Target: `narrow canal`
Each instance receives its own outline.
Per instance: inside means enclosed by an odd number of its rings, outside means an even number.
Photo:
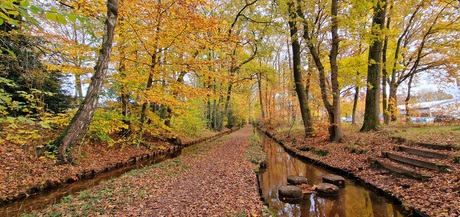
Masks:
[[[131,170],[142,168],[146,166],[160,162],[164,160],[176,157],[181,154],[181,150],[179,150],[174,152],[161,155],[129,165],[107,172],[98,175],[92,178],[88,178],[72,183],[64,184],[53,189],[37,193],[36,194],[24,199],[0,206],[0,217],[10,217],[21,216],[22,213],[30,213],[34,211],[42,209],[48,205],[52,204],[59,203],[62,198],[66,196],[76,194],[76,193],[97,185],[101,182],[116,178]]]
[[[310,185],[314,185],[322,182],[322,176],[332,173],[324,169],[298,159],[285,152],[283,147],[257,130],[257,135],[267,153],[267,168],[261,172],[259,179],[263,197],[265,202],[276,216],[318,216],[333,217],[337,216],[342,217],[368,216],[383,217],[402,217],[399,207],[393,204],[384,197],[376,193],[358,185],[352,180],[346,179],[346,187],[340,189],[339,194],[335,197],[322,197],[315,194],[306,194],[301,202],[297,204],[292,204],[281,202],[278,196],[278,188],[283,185],[287,185],[287,177],[290,175],[298,175],[306,177]]]

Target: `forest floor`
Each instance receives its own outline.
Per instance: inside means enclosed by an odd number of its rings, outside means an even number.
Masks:
[[[133,170],[115,179],[100,184],[87,190],[81,192],[76,196],[64,197],[59,203],[27,216],[114,216],[255,216],[261,216],[264,209],[258,191],[255,169],[259,165],[251,163],[251,159],[247,154],[250,144],[249,136],[252,132],[252,128],[248,126],[241,130],[212,141],[200,143],[183,149],[180,156],[140,169]]]
[[[460,216],[460,170],[460,164],[455,162],[453,158],[445,159],[437,161],[450,166],[447,170],[442,172],[425,170],[416,168],[419,172],[432,177],[422,181],[416,180],[392,173],[373,164],[368,159],[386,160],[382,157],[381,151],[391,152],[395,145],[402,145],[393,138],[403,138],[411,142],[402,144],[415,147],[415,142],[457,147],[457,151],[452,151],[445,153],[459,156],[460,138],[460,126],[441,126],[431,123],[430,124],[414,125],[387,126],[379,131],[362,133],[358,132],[358,126],[352,126],[345,124],[345,135],[342,143],[334,143],[328,142],[327,133],[313,138],[304,138],[302,129],[280,128],[262,128],[284,144],[287,148],[299,155],[306,157],[352,174],[365,182],[383,190],[399,199],[407,210],[414,209],[420,213],[429,216]]]
[[[211,142],[205,142],[183,149],[181,156],[129,172],[116,179],[105,182],[81,192],[77,195],[65,197],[58,203],[29,216],[52,216],[59,213],[65,216],[106,215],[111,216],[147,216],[155,214],[161,216],[256,216],[269,215],[259,199],[254,171],[257,165],[251,163],[246,154],[250,146],[248,137],[253,131],[248,127]],[[327,143],[326,133],[319,133],[317,137],[304,139],[301,128],[266,128],[271,134],[296,153],[348,172],[369,183],[393,195],[401,201],[403,206],[416,209],[430,216],[460,216],[460,166],[450,158],[446,164],[450,165],[449,172],[433,173],[431,178],[425,181],[419,181],[392,174],[373,165],[368,161],[369,157],[379,158],[382,151],[390,151],[398,143],[390,137],[399,137],[417,142],[432,143],[457,147],[460,143],[460,126],[415,125],[410,127],[402,126],[392,126],[376,132],[360,133],[353,127],[345,127],[345,136],[342,143]],[[147,153],[152,150],[130,147],[113,147],[107,151],[107,147],[95,145],[91,146],[84,145],[79,152],[79,164],[75,166],[53,166],[53,159],[28,157],[20,154],[22,150],[0,147],[0,165],[0,196],[19,192],[32,184],[52,178],[57,180],[63,176],[72,176],[76,171],[105,165],[111,160],[116,163],[121,158],[128,159],[134,155]],[[313,151],[301,151],[304,146],[328,152],[324,157]],[[100,152],[100,156],[91,155]],[[90,160],[101,158],[96,162]]]
[[[0,134],[0,203],[14,200],[23,197],[28,197],[31,189],[36,189],[40,192],[43,188],[54,187],[63,184],[70,179],[71,182],[79,180],[78,174],[83,174],[90,171],[103,172],[107,169],[117,168],[117,164],[126,163],[134,157],[144,156],[159,151],[173,148],[173,144],[157,139],[145,139],[138,145],[132,144],[126,145],[123,139],[117,138],[115,144],[109,145],[103,142],[87,141],[73,149],[71,153],[73,160],[72,164],[58,165],[55,155],[46,151],[44,147],[47,142],[51,141],[59,135],[60,130],[47,130],[40,128],[35,129],[20,129],[17,136],[12,133]],[[183,144],[202,138],[209,137],[218,133],[210,131],[203,131],[200,136],[190,136],[181,138]],[[26,130],[32,132],[37,136],[22,135]]]

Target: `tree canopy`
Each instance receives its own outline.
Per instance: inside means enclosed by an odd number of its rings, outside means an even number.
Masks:
[[[335,1],[247,0],[243,1],[167,0],[146,0],[138,1],[118,0],[118,14],[106,77],[97,93],[98,105],[85,135],[86,140],[100,140],[113,145],[116,134],[133,144],[140,144],[144,137],[173,138],[186,134],[197,134],[203,129],[221,130],[241,125],[250,121],[275,127],[303,122],[308,136],[322,135],[323,130],[333,141],[341,141],[341,118],[351,115],[357,119],[364,117],[363,130],[376,130],[380,124],[379,114],[385,114],[385,123],[398,120],[397,99],[399,90],[405,93],[406,105],[411,97],[412,88],[423,79],[430,78],[441,85],[451,83],[458,86],[459,76],[460,13],[458,1],[440,0]],[[49,1],[5,0],[0,5],[0,47],[2,57],[0,61],[0,120],[7,128],[20,120],[28,120],[28,124],[41,123],[46,128],[61,113],[72,115],[85,101],[97,65],[98,51],[106,45],[103,39],[107,17],[107,2],[102,0],[80,1]],[[59,122],[60,129],[71,120],[67,117]]]

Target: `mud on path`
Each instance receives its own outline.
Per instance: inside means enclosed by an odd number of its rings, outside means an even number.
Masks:
[[[43,216],[54,214],[69,215],[73,216],[77,215],[140,216],[233,216],[241,214],[259,216],[263,207],[258,193],[256,177],[254,171],[255,165],[249,162],[245,155],[249,142],[248,136],[252,133],[251,126],[246,126],[245,128],[217,140],[196,145],[184,149],[181,156],[141,169],[132,171],[116,179],[104,183],[74,196],[65,197],[60,203],[32,215],[33,216]]]

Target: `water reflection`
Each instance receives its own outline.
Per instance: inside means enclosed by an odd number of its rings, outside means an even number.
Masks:
[[[300,216],[351,217],[359,216],[392,217],[402,217],[403,215],[398,211],[396,206],[388,202],[385,198],[380,196],[375,193],[355,184],[352,180],[346,179],[346,187],[341,189],[338,196],[333,198],[324,198],[314,194],[306,195],[300,204],[292,204],[281,202],[278,198],[278,187],[287,184],[287,176],[292,175],[306,176],[310,185],[317,184],[322,182],[322,176],[330,172],[316,166],[301,161],[291,156],[278,144],[258,131],[257,134],[262,143],[267,154],[267,167],[260,177],[260,183],[263,195],[271,210],[275,212],[277,216]]]

